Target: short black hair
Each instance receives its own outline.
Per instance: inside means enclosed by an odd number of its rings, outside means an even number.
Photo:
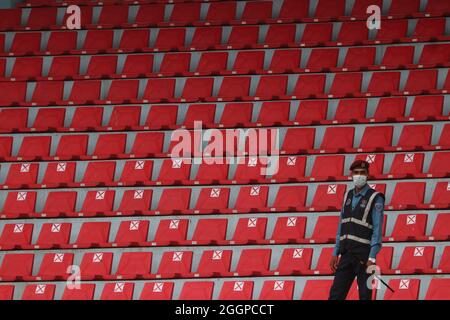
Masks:
[[[355,169],[366,169],[368,173],[369,171],[370,164],[366,161],[362,160],[355,160],[350,167],[350,170],[353,171]]]

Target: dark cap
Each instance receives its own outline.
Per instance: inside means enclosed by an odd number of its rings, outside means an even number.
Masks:
[[[359,169],[367,169],[365,170],[369,171],[369,166],[370,166],[368,162],[363,160],[355,160],[350,167],[350,170]]]

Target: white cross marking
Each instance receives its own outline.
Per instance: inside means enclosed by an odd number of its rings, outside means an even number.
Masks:
[[[21,233],[23,232],[24,224],[15,224],[13,233]]]

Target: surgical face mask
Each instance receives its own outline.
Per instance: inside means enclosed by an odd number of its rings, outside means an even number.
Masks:
[[[354,185],[359,188],[363,187],[366,184],[367,180],[367,176],[365,175],[354,175],[352,176],[354,184]]]

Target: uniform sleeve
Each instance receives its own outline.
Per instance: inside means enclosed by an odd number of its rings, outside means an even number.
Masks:
[[[372,210],[373,234],[371,240],[371,248],[370,252],[369,257],[375,259],[377,255],[381,249],[382,243],[382,229],[383,225],[384,207],[384,200],[382,196],[377,196],[375,200],[374,206]]]
[[[339,255],[340,247],[340,240],[341,228],[342,212],[343,208],[340,213],[339,219],[338,228],[336,236],[336,241],[333,252],[333,256],[337,256]]]

